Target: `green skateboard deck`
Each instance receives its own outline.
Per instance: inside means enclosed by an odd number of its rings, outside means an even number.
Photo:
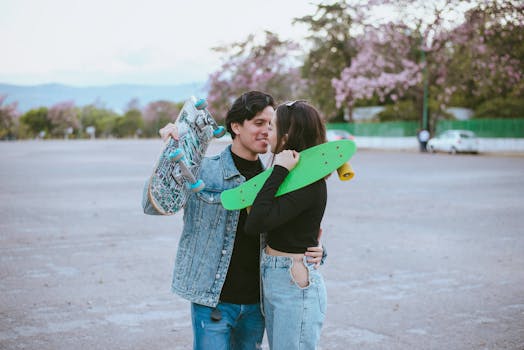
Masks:
[[[305,150],[300,153],[300,159],[298,163],[289,173],[277,191],[276,197],[304,187],[328,175],[339,168],[351,169],[346,163],[356,151],[356,146],[354,142],[350,140],[340,140],[325,143]],[[248,207],[252,205],[258,193],[270,175],[273,168],[271,167],[239,186],[221,193],[221,202],[225,209],[232,210],[238,210]],[[348,180],[353,177],[353,173],[350,169],[351,172],[344,175],[340,175],[341,179]]]

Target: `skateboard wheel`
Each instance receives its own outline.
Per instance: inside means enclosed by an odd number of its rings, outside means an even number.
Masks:
[[[208,105],[207,100],[202,98],[203,99],[199,99],[195,104],[195,108],[196,106],[197,110],[202,110],[206,108],[207,108]]]
[[[205,185],[203,181],[199,179],[195,183],[190,185],[190,188],[192,192],[198,192],[204,189]]]
[[[180,149],[176,149],[175,151],[170,153],[168,157],[169,157],[169,159],[176,162],[180,161],[183,157],[184,156],[182,150]]]
[[[213,131],[213,136],[216,138],[220,138],[225,135],[226,131],[224,127],[220,126],[218,128]]]
[[[345,181],[351,180],[354,176],[355,174],[350,164],[348,162],[344,164],[341,167],[337,168],[337,172],[340,180]]]

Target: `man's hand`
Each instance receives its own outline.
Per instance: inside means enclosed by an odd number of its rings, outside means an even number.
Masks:
[[[178,130],[177,126],[173,123],[168,123],[166,126],[159,130],[159,133],[163,141],[165,142],[169,140],[169,136],[176,140],[178,140],[179,139]]]
[[[315,264],[313,268],[317,269],[320,267],[323,254],[323,249],[320,238],[321,238],[322,232],[322,228],[320,228],[319,233],[318,239],[319,245],[316,247],[309,247],[305,253],[305,254],[308,258],[307,257],[308,262],[313,263]]]

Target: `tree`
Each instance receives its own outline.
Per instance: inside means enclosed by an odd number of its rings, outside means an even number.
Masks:
[[[17,103],[13,103],[5,105],[4,104],[8,96],[4,95],[0,95],[0,139],[10,139],[15,136],[15,132],[17,121],[18,114],[17,109]]]
[[[339,79],[332,81],[337,92],[337,101],[351,106],[359,96],[355,96],[355,90],[370,89],[376,94],[389,94],[388,98],[394,100],[408,92],[417,92],[417,100],[422,100],[421,95],[424,89],[420,86],[424,80],[429,87],[429,94],[439,107],[430,119],[430,128],[449,102],[452,95],[459,90],[469,90],[472,94],[482,86],[498,86],[509,83],[513,86],[521,86],[521,70],[515,69],[515,65],[520,68],[519,60],[508,55],[507,51],[488,50],[488,46],[482,43],[483,39],[478,36],[479,28],[488,28],[499,33],[502,28],[510,32],[516,30],[522,33],[522,7],[512,1],[479,1],[474,8],[470,1],[450,0],[432,2],[399,0],[393,1],[383,0],[373,2],[373,6],[384,5],[393,6],[400,15],[390,26],[407,28],[410,32],[409,37],[416,40],[411,42],[411,51],[404,51],[402,39],[391,42],[393,51],[381,52],[370,49],[376,42],[364,42],[356,58]],[[397,69],[398,78],[406,77],[403,83],[401,78],[390,84],[379,79],[368,79],[357,87],[353,84],[357,78],[365,77],[369,70],[363,64],[359,67],[356,63],[366,60],[357,58],[367,52],[374,52],[381,57],[375,59],[386,61],[396,59],[397,63],[408,58],[411,62]],[[449,74],[461,61],[456,59],[461,47],[469,52],[471,67],[484,67],[484,74],[474,74],[472,70],[466,70],[467,78],[461,74]],[[381,77],[383,73],[388,73],[389,66],[384,64],[384,69],[375,71],[374,78]],[[412,8],[422,9],[422,12],[410,12]],[[408,57],[401,53],[409,52]],[[420,59],[416,59],[418,51]],[[425,79],[420,79],[422,73]],[[393,54],[399,56],[389,57]]]
[[[91,126],[95,127],[95,133],[96,137],[109,137],[112,133],[117,120],[119,117],[119,115],[111,110],[105,108],[101,106],[97,106],[96,104],[93,104],[82,107],[79,112],[80,122],[84,131],[86,127]]]
[[[475,108],[486,101],[495,98],[499,100],[505,98],[514,99],[523,98],[524,88],[523,82],[524,60],[524,6],[518,1],[484,1],[466,13],[465,22],[454,30],[456,41],[449,60],[448,84],[454,88],[452,98],[457,99],[457,95],[461,97],[461,101],[468,107]]]
[[[27,130],[28,136],[33,137],[38,136],[42,132],[48,134],[52,127],[49,119],[48,118],[48,108],[44,107],[39,108],[30,110],[20,117],[20,122],[25,126]]]
[[[208,86],[209,95],[208,99],[210,110],[218,120],[223,119],[228,108],[235,98],[248,90],[258,90],[268,92],[278,100],[283,100],[292,97],[299,97],[301,94],[300,90],[304,83],[300,78],[298,66],[293,57],[294,52],[298,53],[298,45],[290,41],[280,40],[277,34],[265,31],[262,43],[259,44],[256,35],[249,35],[246,40],[213,49],[222,54],[222,64],[219,70],[210,75]]]
[[[78,131],[80,127],[80,123],[78,117],[78,113],[73,101],[68,101],[54,104],[48,111],[48,117],[50,124],[51,129],[50,130],[52,136],[59,137],[68,137],[71,131]]]
[[[420,84],[422,80],[421,65],[416,62],[417,58],[412,49],[416,44],[417,38],[413,37],[409,28],[401,24],[388,23],[377,27],[368,27],[364,33],[356,38],[356,45],[358,49],[358,53],[349,67],[344,68],[339,79],[333,79],[332,84],[336,92],[336,99],[337,107],[344,106],[348,108],[351,121],[353,105],[357,99],[371,99],[376,95],[383,104],[388,97],[390,101],[395,102],[411,88]]]
[[[118,118],[115,125],[113,130],[115,135],[119,137],[136,137],[141,135],[143,126],[143,121],[141,112],[137,109],[130,109],[123,116]]]
[[[174,121],[177,117],[180,110],[179,106],[175,103],[167,101],[160,100],[149,103],[145,108],[143,113],[144,127],[144,136],[150,137],[157,136],[158,130],[166,124]]]
[[[344,1],[338,1],[332,4],[318,4],[315,14],[293,19],[295,23],[307,24],[310,34],[307,39],[311,42],[312,47],[306,55],[301,71],[302,76],[306,83],[306,97],[325,115],[330,117],[344,112],[340,109],[340,104],[336,105],[335,92],[331,83],[331,79],[339,76],[344,68],[351,65],[352,59],[356,54],[356,45],[350,33],[355,18],[359,18],[358,6],[351,6]]]

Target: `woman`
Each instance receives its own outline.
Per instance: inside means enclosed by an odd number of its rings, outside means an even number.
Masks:
[[[270,124],[268,139],[271,150],[275,155],[273,160],[274,166],[271,174],[257,196],[245,223],[245,233],[250,234],[259,234],[267,231],[267,247],[262,251],[261,269],[264,297],[263,302],[269,345],[272,350],[315,349],[319,339],[326,308],[326,292],[322,275],[306,259],[303,253],[308,247],[318,245],[318,238],[327,198],[326,184],[324,179],[282,196],[275,198],[276,191],[289,172],[298,163],[300,151],[325,142],[325,128],[319,114],[315,108],[302,100],[279,105]]]

